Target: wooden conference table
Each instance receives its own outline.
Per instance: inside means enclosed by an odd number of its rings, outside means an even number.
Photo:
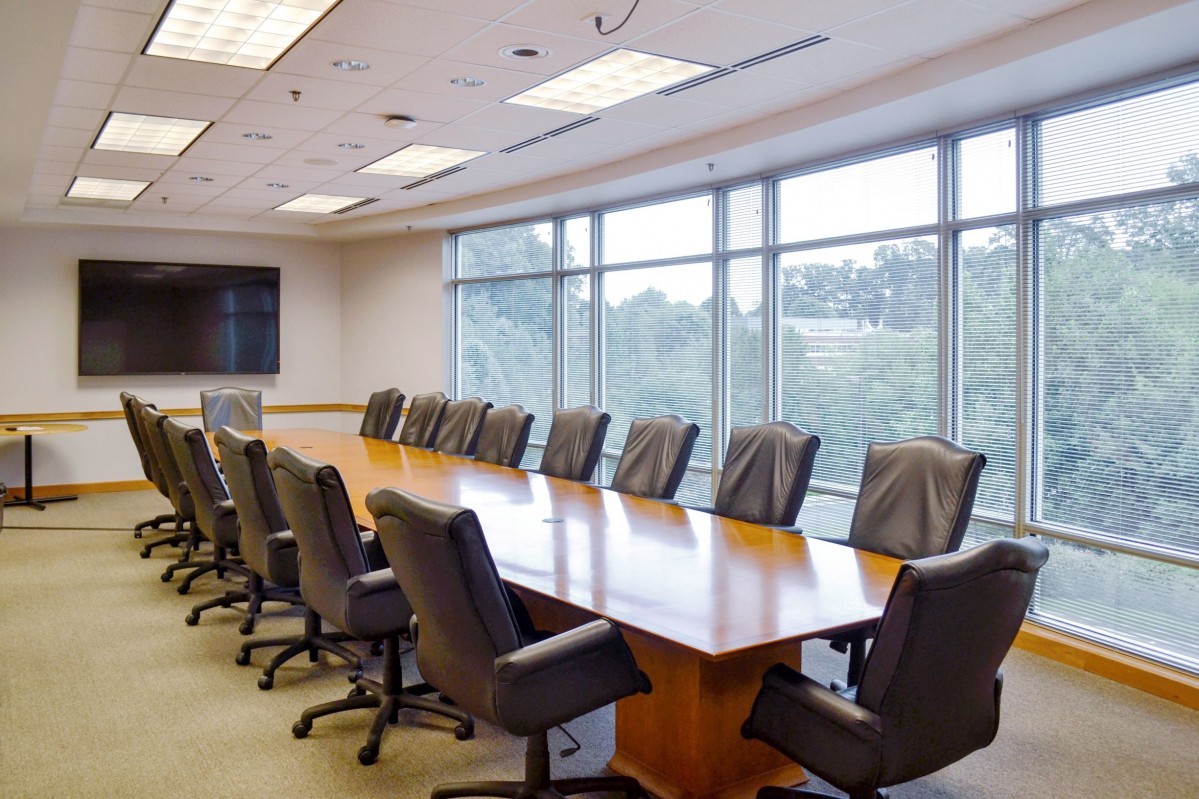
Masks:
[[[260,433],[269,447],[284,445],[339,468],[360,521],[373,528],[364,497],[375,486],[395,486],[434,499],[475,509],[502,577],[521,592],[540,626],[563,630],[601,615],[616,621],[654,688],[651,694],[626,698],[616,704],[616,749],[610,767],[637,778],[654,794],[670,799],[749,796],[762,784],[792,785],[806,779],[800,768],[768,746],[739,736],[765,669],[779,661],[800,666],[800,641],[879,618],[900,561],[845,547],[568,481],[352,435],[314,429],[279,429]]]

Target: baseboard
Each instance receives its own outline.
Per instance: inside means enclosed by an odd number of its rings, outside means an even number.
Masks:
[[[120,481],[80,484],[38,485],[33,488],[33,499],[42,497],[132,491],[150,490],[154,489],[154,485],[147,480],[140,480]],[[10,499],[14,493],[24,494],[24,486],[9,484],[8,489]]]
[[[1199,679],[1193,675],[1025,621],[1014,645],[1019,648],[1115,681],[1199,711]]]

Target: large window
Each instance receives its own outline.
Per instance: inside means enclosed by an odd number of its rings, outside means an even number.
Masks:
[[[808,535],[846,534],[868,442],[929,434],[945,435],[987,455],[966,546],[997,536],[1041,535],[1052,550],[1029,615],[1038,622],[1199,674],[1199,345],[1199,81],[1169,83],[796,171],[667,199],[455,235],[455,393],[524,404],[539,416],[531,442],[543,442],[554,408],[596,403],[614,416],[597,480],[609,480],[632,418],[678,412],[703,430],[678,498],[685,503],[707,503],[717,481],[729,427],[784,418],[822,437],[813,483],[799,521]]]

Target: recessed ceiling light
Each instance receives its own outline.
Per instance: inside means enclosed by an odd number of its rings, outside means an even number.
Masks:
[[[111,112],[92,147],[94,149],[179,156],[211,123],[206,121]]]
[[[263,132],[249,132],[241,134],[242,138],[254,141],[269,140],[273,138],[273,135]]]
[[[137,198],[150,184],[150,182],[87,177],[74,177],[71,185],[66,194],[67,197],[78,198],[123,201],[130,202]]]
[[[266,183],[265,185],[270,188],[279,189],[289,188],[289,184],[277,182]]]
[[[485,85],[485,80],[473,77],[456,77],[449,80],[452,86],[463,88],[476,88]]]
[[[371,68],[368,63],[356,60],[339,60],[331,63],[331,66],[336,69],[346,71],[363,71]]]
[[[344,150],[348,150],[361,149],[365,147],[363,144],[354,142],[345,142],[337,144],[337,147]]]
[[[654,92],[674,84],[714,70],[712,66],[678,60],[625,49],[618,49],[571,70],[504,101],[510,103],[587,114]]]
[[[222,64],[266,70],[340,0],[172,0],[142,53],[149,55]]]
[[[502,48],[499,52],[501,56],[512,59],[519,60],[527,60],[538,59],[546,57],[550,52],[547,48],[537,45],[523,44],[521,45],[514,45]]]
[[[213,182],[213,178],[205,176],[192,176],[188,178],[191,182],[202,183]]]
[[[486,151],[478,151],[414,144],[405,147],[394,153],[355,171],[362,173],[381,174],[415,177],[422,177],[436,173],[486,154]]]
[[[316,194],[306,194],[277,207],[273,210],[292,211],[314,213],[332,213],[362,202],[368,198],[324,195]]]
[[[414,118],[402,115],[393,115],[385,118],[384,123],[386,126],[394,128],[409,129],[416,127],[418,123]]]

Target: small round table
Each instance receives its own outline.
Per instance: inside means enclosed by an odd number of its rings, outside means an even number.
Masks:
[[[45,497],[33,500],[32,471],[32,436],[84,431],[88,426],[80,424],[54,423],[43,424],[27,424],[11,426],[0,426],[0,436],[24,436],[24,495],[5,502],[5,506],[31,506],[41,510],[45,510],[44,503],[78,499],[75,495]]]

